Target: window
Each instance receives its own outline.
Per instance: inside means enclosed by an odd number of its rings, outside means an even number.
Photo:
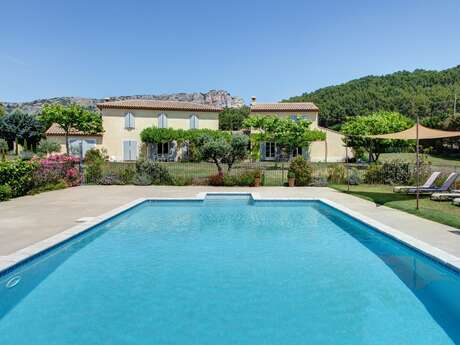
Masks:
[[[81,158],[82,160],[85,156],[87,151],[95,147],[96,145],[96,139],[80,139],[72,138],[74,139],[69,139],[68,138],[70,155],[76,156]]]
[[[126,113],[125,116],[124,120],[125,122],[125,129],[134,129],[135,127],[135,119],[134,114],[129,112],[130,113]]]
[[[266,142],[265,147],[265,158],[267,159],[271,159],[271,160],[275,159],[276,153],[276,144],[273,142]]]
[[[133,140],[124,140],[123,143],[123,160],[128,161],[130,161],[137,160],[138,156],[138,150],[137,141]]]
[[[164,156],[169,154],[169,142],[164,142],[166,143],[158,143],[157,146],[157,154],[160,156]]]
[[[167,118],[166,114],[162,113],[158,115],[158,128],[167,128]]]
[[[292,157],[301,156],[302,156],[302,152],[303,152],[301,147],[295,147],[292,152]]]
[[[199,127],[199,120],[197,115],[191,115],[190,120],[190,129],[198,129]]]

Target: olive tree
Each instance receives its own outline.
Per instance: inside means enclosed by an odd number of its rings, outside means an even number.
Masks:
[[[234,164],[238,161],[243,160],[247,157],[249,140],[247,136],[240,134],[230,136],[230,139],[223,137],[217,137],[203,136],[199,139],[198,146],[202,160],[211,160],[216,164],[219,174],[223,175],[223,165],[227,164],[227,172],[230,172]]]

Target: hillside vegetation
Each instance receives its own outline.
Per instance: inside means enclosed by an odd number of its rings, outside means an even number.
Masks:
[[[435,117],[437,121],[442,120],[453,113],[454,95],[456,91],[460,98],[460,66],[441,71],[416,70],[412,72],[404,71],[382,76],[368,76],[339,85],[322,88],[310,93],[305,93],[300,96],[290,98],[284,102],[295,102],[310,101],[315,103],[320,109],[320,124],[328,127],[339,127],[347,117],[369,114],[378,111],[396,111],[413,118],[418,113],[426,122],[428,117]],[[459,105],[456,112],[460,112]]]

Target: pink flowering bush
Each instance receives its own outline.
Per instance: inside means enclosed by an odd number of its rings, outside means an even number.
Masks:
[[[70,156],[63,154],[55,154],[43,159],[33,158],[38,163],[38,167],[34,173],[33,180],[35,186],[42,186],[48,184],[57,183],[63,181],[70,186],[75,186],[80,184],[81,180],[81,176],[79,172],[78,165],[81,160],[77,157]]]

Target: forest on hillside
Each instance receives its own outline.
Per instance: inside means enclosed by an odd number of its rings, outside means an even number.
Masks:
[[[284,100],[284,102],[313,102],[320,108],[320,125],[338,129],[348,117],[370,114],[377,111],[396,111],[413,119],[418,114],[425,123],[440,124],[453,114],[455,92],[460,99],[460,64],[459,66],[441,71],[431,71],[418,69],[412,72],[404,71],[381,76],[368,76],[335,86],[330,86]],[[457,113],[460,112],[460,106],[457,106]]]

